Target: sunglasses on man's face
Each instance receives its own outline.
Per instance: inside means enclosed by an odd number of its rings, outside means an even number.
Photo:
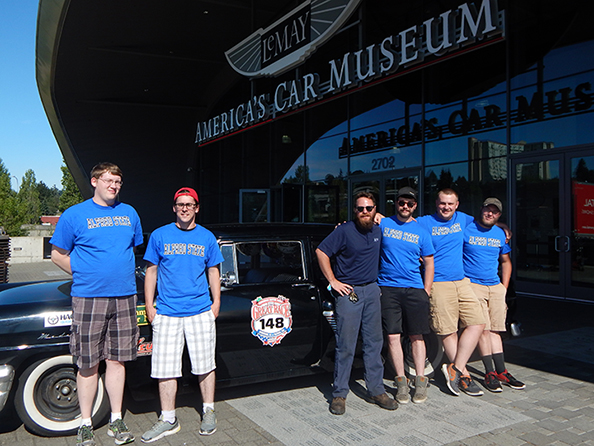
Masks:
[[[413,208],[416,203],[412,201],[398,201],[398,205],[401,207],[407,206],[409,208]]]
[[[362,213],[365,210],[370,213],[371,212],[372,212],[375,207],[376,206],[357,206],[355,208],[358,213]]]

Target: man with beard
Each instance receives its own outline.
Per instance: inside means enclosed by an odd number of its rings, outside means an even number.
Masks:
[[[479,219],[475,219],[464,231],[464,243],[463,252],[464,268],[466,275],[471,281],[471,287],[482,305],[486,321],[486,326],[479,340],[479,349],[485,369],[485,387],[492,392],[502,392],[501,382],[515,389],[524,389],[525,385],[513,377],[507,370],[505,365],[502,340],[499,332],[505,332],[506,306],[505,298],[512,271],[512,266],[509,254],[511,250],[506,241],[506,235],[502,229],[496,226],[501,215],[503,207],[499,199],[491,197],[484,200]],[[501,264],[501,280],[498,275],[499,264]]]
[[[338,226],[331,234],[322,241],[316,251],[321,270],[328,281],[335,297],[335,310],[337,324],[333,397],[329,411],[337,416],[345,413],[346,397],[349,391],[349,380],[359,332],[361,329],[366,386],[372,401],[384,409],[393,410],[397,409],[397,402],[386,394],[383,382],[383,365],[381,357],[383,338],[381,319],[380,290],[376,282],[378,271],[381,236],[380,228],[374,224],[376,205],[374,196],[366,191],[355,195],[355,220]],[[335,262],[332,268],[331,258]]]
[[[382,236],[381,260],[378,281],[381,291],[382,320],[384,329],[388,335],[390,354],[396,374],[395,383],[397,390],[396,401],[405,404],[410,401],[409,387],[404,368],[404,358],[401,342],[403,324],[411,341],[412,351],[416,374],[415,381],[415,392],[412,401],[420,404],[427,399],[427,389],[428,379],[424,374],[426,355],[426,349],[423,335],[430,333],[429,320],[429,295],[434,277],[433,247],[430,234],[412,217],[417,205],[417,192],[409,187],[403,187],[398,191],[397,202],[397,215],[382,219],[380,225]],[[419,258],[423,259],[424,277],[421,276]]]

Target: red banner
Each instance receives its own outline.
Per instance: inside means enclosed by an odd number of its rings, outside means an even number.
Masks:
[[[594,184],[584,183],[579,183],[574,181],[573,184],[574,206],[575,211],[574,228],[574,234],[578,236],[594,236]]]

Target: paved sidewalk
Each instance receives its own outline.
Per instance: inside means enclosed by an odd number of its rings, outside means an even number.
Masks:
[[[9,264],[9,283],[43,281],[48,280],[67,279],[71,277],[71,276],[63,271],[49,260],[43,260],[45,261],[30,263],[17,263]]]
[[[178,397],[178,414],[182,428],[178,434],[160,440],[154,445],[284,445],[307,446],[332,445],[396,445],[417,446],[441,445],[594,445],[594,305],[521,298],[516,316],[523,326],[523,336],[505,340],[506,360],[511,372],[527,384],[527,389],[518,391],[507,388],[500,394],[485,393],[483,397],[473,398],[463,394],[458,397],[450,396],[440,373],[432,381],[428,401],[422,405],[406,404],[392,413],[366,402],[361,391],[361,371],[356,372],[347,401],[347,413],[340,417],[328,413],[331,374],[218,390],[215,404],[218,418],[218,431],[208,438],[198,435],[200,398],[198,393],[184,393]],[[20,423],[3,417],[0,421],[0,446],[75,445],[75,437],[42,438],[28,433]],[[156,394],[150,401],[134,401],[126,397],[126,421],[137,437],[136,444],[140,444],[140,436],[157,420],[158,402]],[[114,445],[106,433],[106,426],[97,428],[97,445]],[[473,361],[468,368],[480,382],[483,368],[481,361]],[[45,264],[36,266],[29,277],[44,275],[53,269]],[[393,391],[390,381],[385,381],[388,391]]]

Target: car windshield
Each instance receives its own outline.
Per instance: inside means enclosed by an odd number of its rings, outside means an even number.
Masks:
[[[302,245],[299,241],[259,241],[255,242],[243,242],[221,246],[224,259],[222,270],[222,276],[234,283],[244,284],[270,282],[302,282],[306,276],[303,264]]]

